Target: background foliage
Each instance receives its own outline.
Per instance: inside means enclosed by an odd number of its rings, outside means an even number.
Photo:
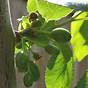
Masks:
[[[74,7],[69,6],[64,6],[56,4],[43,0],[28,0],[27,7],[28,12],[28,16],[23,16],[22,18],[18,19],[20,21],[19,26],[20,36],[21,38],[24,37],[21,41],[22,46],[21,48],[21,52],[23,49],[23,52],[27,54],[30,52],[36,57],[34,58],[38,58],[37,60],[39,59],[39,55],[34,53],[31,49],[32,45],[35,44],[46,49],[46,46],[50,44],[52,45],[51,48],[47,47],[53,52],[47,52],[51,55],[49,59],[48,63],[46,67],[45,76],[46,88],[71,88],[72,83],[74,78],[74,65],[75,61],[81,62],[88,54],[88,37],[87,33],[88,31],[87,27],[88,23],[87,16],[88,18],[88,12],[83,12],[83,11],[87,11],[86,8],[87,8],[85,4],[76,4],[76,6],[75,5],[73,2],[72,6]],[[28,69],[27,73],[29,73],[28,77],[28,79],[25,79],[24,83],[27,87],[32,85],[34,81],[36,81],[38,80],[40,75],[39,72],[38,67],[36,64],[36,60],[32,58],[31,60],[28,56],[29,60],[29,62],[27,65]],[[81,80],[78,82],[77,88],[81,88],[80,85],[83,85],[83,88],[87,88],[87,79],[86,78],[87,76],[83,76],[83,78],[81,79],[86,79],[86,80],[82,80],[84,82],[81,82]],[[73,11],[73,9],[75,10],[74,15],[68,19],[67,19],[61,24],[60,22],[61,18],[65,17]],[[71,22],[71,28],[69,32],[67,29],[65,29],[61,28],[61,27],[68,23],[69,22]],[[53,37],[53,33],[57,27],[58,28],[65,31],[62,33],[61,31],[59,35],[58,34],[54,36]],[[37,70],[37,74],[33,74],[36,78],[37,76],[39,77],[35,80],[29,76],[31,73],[29,72],[35,73],[35,70]],[[84,6],[86,7],[84,8],[77,9],[73,8],[76,7],[77,5]],[[71,39],[70,41],[65,39],[69,34],[70,36],[71,34]],[[38,14],[37,20],[35,14],[32,14],[32,19],[31,17],[31,13],[35,13]],[[33,67],[30,66],[30,62],[33,66]],[[30,84],[29,80],[33,82]],[[69,33],[68,34],[66,37],[66,33]],[[64,38],[65,40],[66,41],[62,41]],[[65,32],[65,34],[63,34],[64,32]],[[55,51],[53,50],[54,48],[55,50]],[[81,11],[79,11],[80,9]],[[59,41],[58,39],[59,37]],[[16,50],[18,50],[17,48]],[[58,32],[59,34],[59,31]],[[58,52],[55,52],[56,51]],[[29,84],[31,85],[28,85]]]

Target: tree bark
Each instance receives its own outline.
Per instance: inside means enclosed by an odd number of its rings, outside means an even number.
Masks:
[[[9,5],[9,0],[0,0],[0,88],[16,88],[15,72],[14,65],[14,50],[15,48],[14,49],[15,43],[15,39],[11,24],[10,12]]]

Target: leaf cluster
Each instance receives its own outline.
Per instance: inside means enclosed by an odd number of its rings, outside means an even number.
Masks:
[[[33,52],[32,49],[33,45],[35,44],[40,47],[44,48],[46,52],[50,55],[46,68],[45,72],[45,76],[46,88],[71,88],[71,85],[73,81],[74,75],[74,65],[75,61],[82,61],[88,54],[88,42],[87,44],[88,38],[88,34],[87,36],[88,28],[87,29],[88,21],[88,12],[84,12],[82,11],[87,11],[88,9],[87,5],[83,4],[70,3],[65,6],[60,5],[49,2],[45,0],[28,0],[27,5],[27,7],[28,15],[18,19],[19,23],[18,31],[14,33],[16,33],[16,65],[19,71],[24,72],[25,72],[24,79],[23,77],[24,84],[27,88],[28,87],[32,86],[33,82],[39,80],[40,74],[37,64],[37,60],[38,62],[41,58],[41,57],[38,52]],[[71,23],[71,27],[70,30],[63,27],[65,25],[69,23]],[[74,13],[74,15],[70,17],[68,18],[70,19],[65,19],[63,18],[67,18],[73,11]],[[83,88],[87,88],[87,82],[85,83],[83,82],[84,84],[81,83],[81,84],[86,87]],[[80,80],[76,88],[81,88],[80,86]],[[63,19],[65,20],[62,23],[61,21]]]

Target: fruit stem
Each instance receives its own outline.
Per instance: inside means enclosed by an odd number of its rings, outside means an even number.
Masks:
[[[23,38],[21,39],[22,45],[22,50],[24,51],[25,50],[24,43],[24,39]]]
[[[72,17],[68,19],[62,23],[61,24],[58,20],[57,23],[56,27],[60,27],[65,25],[70,22],[75,21],[76,21],[75,18],[81,14],[82,13],[84,13],[80,11],[79,13]]]
[[[36,32],[41,33],[46,35],[50,35],[52,33],[50,31],[46,31],[40,30],[33,30]]]

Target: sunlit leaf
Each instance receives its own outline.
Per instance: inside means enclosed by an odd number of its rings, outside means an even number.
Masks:
[[[70,10],[72,9],[62,6],[58,5],[48,2],[44,0],[28,0],[27,9],[29,13],[33,12],[34,11],[39,11],[40,14],[48,20],[51,19],[55,19],[53,20],[58,19],[65,16],[72,11]]]
[[[26,29],[30,27],[30,23],[28,17],[24,16],[22,21],[22,25],[24,29]]]
[[[33,12],[37,10],[37,0],[28,0],[27,5],[27,9],[29,13]]]
[[[15,48],[15,54],[21,51],[21,49]]]
[[[46,88],[71,88],[72,79],[73,75],[73,62],[72,57],[68,63],[65,63],[64,58],[62,53],[61,52],[58,56],[54,66],[52,70],[48,70],[50,69],[46,68],[45,76]]]
[[[88,24],[88,20],[79,20],[81,21],[76,21],[72,22],[71,27],[71,32],[72,36],[71,43],[73,47],[74,54],[76,57],[78,61],[84,60],[83,59],[87,54],[88,56],[88,26],[87,28]],[[88,16],[88,13],[86,12],[83,13],[76,18],[77,19],[81,18],[86,17]]]
[[[19,31],[23,29],[21,28],[26,29],[30,27],[30,25],[29,18],[26,16],[22,16],[22,18],[16,19],[20,22],[19,25],[19,30],[18,28]]]

